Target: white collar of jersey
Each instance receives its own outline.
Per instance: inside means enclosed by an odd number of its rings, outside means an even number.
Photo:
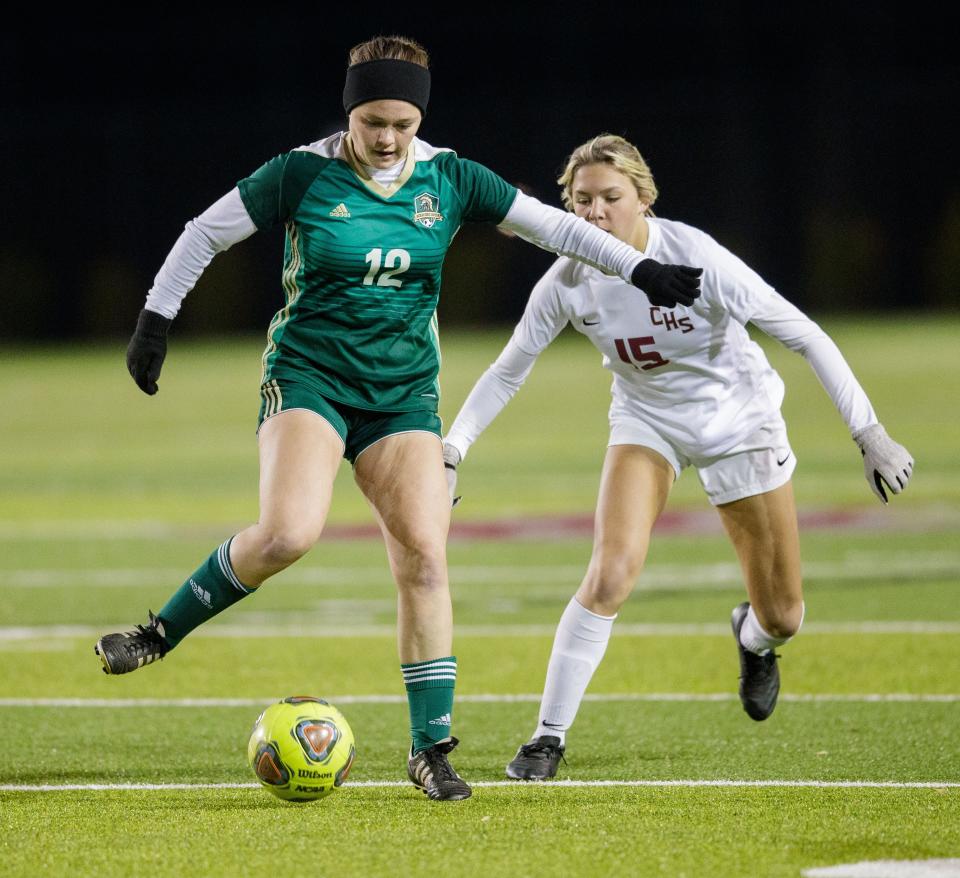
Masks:
[[[385,168],[380,168],[368,165],[364,163],[363,167],[369,177],[374,180],[382,186],[387,187],[397,179],[403,171],[406,163],[406,156],[393,165]]]
[[[326,158],[338,159],[347,163],[369,189],[382,197],[389,198],[404,185],[412,174],[417,161],[432,161],[439,153],[454,152],[448,148],[435,147],[416,137],[413,138],[407,153],[406,161],[400,164],[401,170],[394,180],[386,184],[381,183],[364,164],[357,159],[352,148],[347,132],[341,131],[308,145],[297,147],[297,151],[311,152]],[[384,169],[393,172],[394,168]]]
[[[311,152],[326,158],[340,159],[349,163],[350,159],[347,146],[348,140],[348,132],[341,131],[309,144],[297,147],[295,151],[302,151]],[[419,138],[413,137],[408,154],[412,152],[416,161],[429,161],[435,158],[439,153],[453,152],[450,148],[435,147]]]
[[[652,257],[660,247],[661,243],[661,231],[656,217],[646,217],[648,233],[645,249],[641,251],[645,257]]]
[[[416,161],[413,144],[408,148],[405,160],[398,163],[400,170],[388,183],[381,183],[377,177],[372,176],[368,167],[359,160],[353,148],[349,135],[345,133],[342,139],[342,147],[345,160],[367,188],[376,194],[384,198],[390,198],[403,186],[413,173]],[[396,166],[384,170],[393,173]]]

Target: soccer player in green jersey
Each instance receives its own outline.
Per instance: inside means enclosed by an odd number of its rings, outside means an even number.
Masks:
[[[349,130],[285,153],[267,162],[186,227],[155,279],[127,351],[128,369],[145,393],[156,394],[168,328],[182,301],[214,255],[260,230],[282,223],[287,234],[282,279],[285,302],[271,322],[264,354],[258,436],[260,459],[260,520],[219,545],[145,626],[102,637],[96,645],[105,673],[126,673],[161,658],[196,627],[245,596],[306,553],[321,536],[340,459],[345,456],[381,527],[398,593],[398,648],[409,703],[412,744],[407,761],[410,780],[434,800],[464,799],[472,792],[446,758],[459,741],[450,735],[457,662],[452,654],[452,616],[445,552],[450,513],[440,436],[436,310],[443,257],[464,221],[492,222],[548,250],[583,260],[630,281],[659,305],[690,304],[699,294],[699,269],[661,264],[579,218],[530,198],[484,167],[416,138],[429,100],[428,53],[412,39],[379,36],[352,49],[343,94]]]

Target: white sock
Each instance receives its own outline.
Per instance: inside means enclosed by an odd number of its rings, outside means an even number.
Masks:
[[[741,628],[739,638],[742,645],[749,651],[759,655],[765,655],[771,650],[788,642],[792,637],[777,638],[770,635],[761,625],[751,605]],[[801,619],[798,631],[805,615],[805,604],[802,604]]]
[[[548,667],[540,711],[540,719],[533,738],[548,735],[559,737],[562,745],[565,740],[565,732],[572,725],[589,681],[604,655],[616,616],[607,617],[596,614],[583,607],[574,597],[569,601],[558,626]]]

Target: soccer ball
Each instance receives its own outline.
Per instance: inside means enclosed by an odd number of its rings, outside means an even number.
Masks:
[[[326,797],[346,781],[355,758],[354,736],[349,724],[340,711],[322,699],[308,696],[293,696],[271,705],[262,712],[256,721],[247,748],[248,761],[261,784],[278,798],[294,802],[308,802]]]

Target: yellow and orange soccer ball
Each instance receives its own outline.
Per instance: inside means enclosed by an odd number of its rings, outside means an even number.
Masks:
[[[354,735],[346,719],[339,710],[322,699],[309,696],[291,696],[271,705],[262,712],[256,721],[247,748],[248,761],[261,784],[278,798],[293,802],[308,802],[326,797],[346,781],[355,758]]]

